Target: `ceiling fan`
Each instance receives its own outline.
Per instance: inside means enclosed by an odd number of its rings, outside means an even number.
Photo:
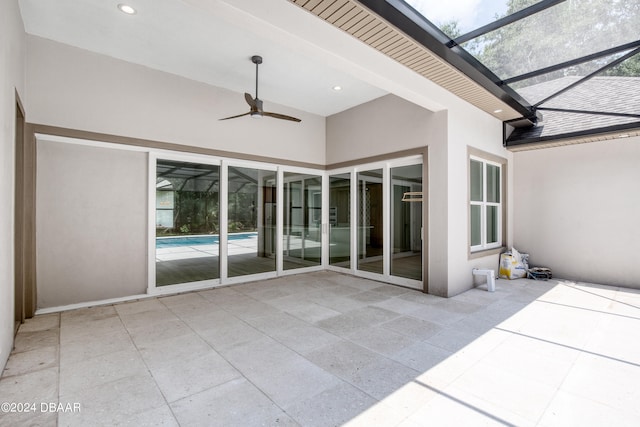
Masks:
[[[258,98],[258,67],[262,62],[262,57],[255,55],[251,57],[251,61],[256,65],[256,95],[254,99],[248,92],[243,95],[250,107],[250,111],[246,113],[220,119],[218,120],[226,120],[249,115],[254,118],[260,118],[264,116],[297,122],[301,122],[301,119],[282,114],[263,111],[263,101]]]

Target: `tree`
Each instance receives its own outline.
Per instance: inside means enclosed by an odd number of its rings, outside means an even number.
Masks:
[[[638,36],[637,30],[640,26],[640,2],[620,0],[567,0],[567,1],[463,44],[466,49],[501,78],[505,79],[577,58],[636,40]],[[538,82],[560,77],[569,72],[581,75],[586,75],[623,54],[602,58],[589,63],[579,64],[568,70],[557,71],[553,75],[541,76],[531,81],[520,83],[527,86]],[[626,75],[639,76],[640,60],[638,55],[609,71],[607,75]],[[538,2],[538,0],[509,0],[506,16]],[[444,26],[443,32],[452,31],[457,28],[457,23],[448,22]]]

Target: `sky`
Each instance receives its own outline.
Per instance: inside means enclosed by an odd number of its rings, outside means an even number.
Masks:
[[[437,25],[453,20],[457,20],[463,33],[481,26],[493,21],[496,14],[504,14],[507,8],[507,0],[450,0],[446,1],[442,0],[404,0],[425,16],[432,22]]]

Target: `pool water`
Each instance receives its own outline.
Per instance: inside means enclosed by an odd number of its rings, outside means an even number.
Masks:
[[[156,238],[156,248],[163,248],[185,246],[210,245],[217,244],[219,243],[219,235],[197,235],[199,236],[175,237],[160,237]],[[250,233],[240,233],[228,234],[228,241],[251,239],[257,237],[257,232],[252,232]]]

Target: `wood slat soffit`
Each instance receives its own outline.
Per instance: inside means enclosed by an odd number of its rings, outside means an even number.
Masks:
[[[522,117],[519,113],[489,93],[478,84],[405,34],[354,0],[288,0],[351,35],[412,70],[498,119],[502,121],[506,121]]]

